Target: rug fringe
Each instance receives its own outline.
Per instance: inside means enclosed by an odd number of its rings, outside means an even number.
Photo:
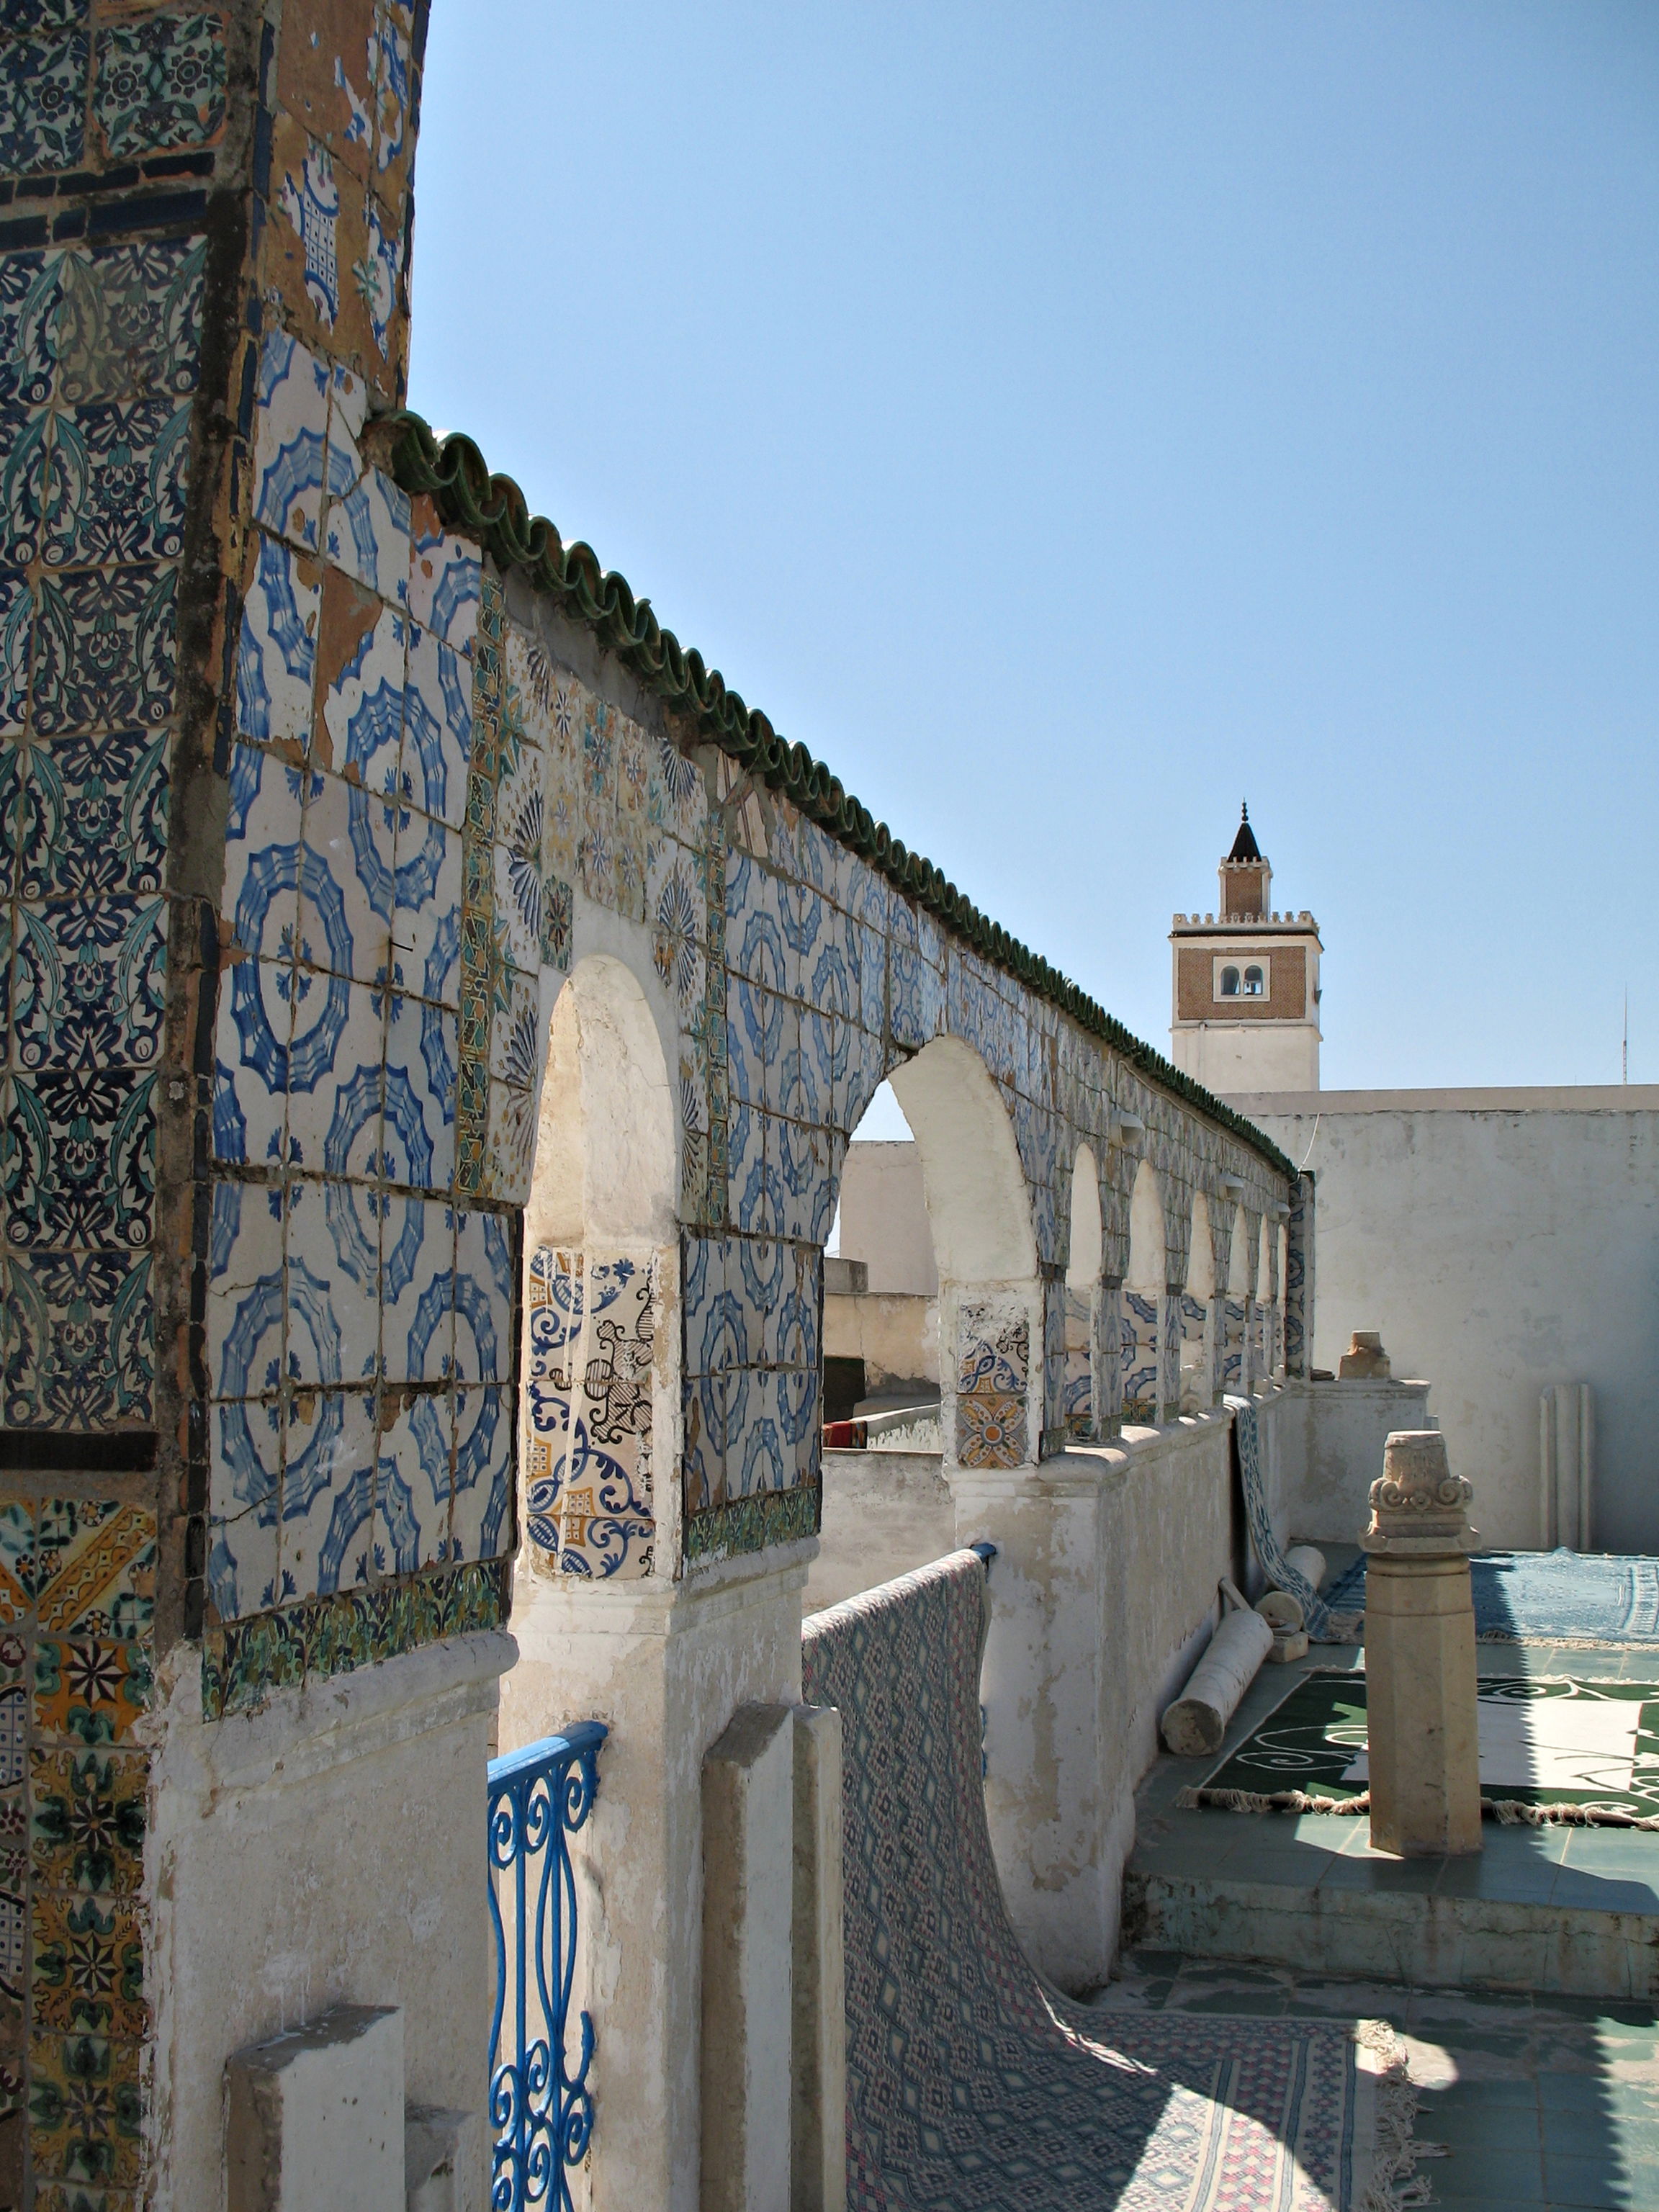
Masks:
[[[1255,1814],[1279,1813],[1357,1815],[1370,1812],[1370,1792],[1343,1799],[1311,1796],[1294,1790],[1264,1794],[1238,1789],[1188,1785],[1179,1790],[1173,1802],[1176,1809],[1218,1809]],[[1659,1833],[1659,1816],[1638,1816],[1614,1807],[1563,1802],[1540,1806],[1511,1799],[1496,1800],[1483,1796],[1480,1801],[1482,1815],[1501,1825],[1540,1827],[1549,1825],[1617,1827]]]
[[[1446,2155],[1444,2146],[1417,2140],[1414,2129],[1419,2104],[1418,2089],[1410,2078],[1405,2045],[1391,2023],[1382,2018],[1356,2020],[1350,2034],[1369,2064],[1374,2079],[1374,2160],[1368,2188],[1355,2212],[1402,2212],[1432,2202],[1427,2178],[1413,2172],[1419,2160]]]

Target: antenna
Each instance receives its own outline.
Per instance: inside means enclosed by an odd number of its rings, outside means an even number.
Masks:
[[[1624,994],[1624,1012],[1622,1052],[1622,1066],[1621,1082],[1628,1085],[1628,985],[1626,984]]]

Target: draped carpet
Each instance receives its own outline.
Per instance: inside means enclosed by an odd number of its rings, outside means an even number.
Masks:
[[[1659,1644],[1659,1559],[1650,1557],[1583,1553],[1559,1550],[1549,1553],[1496,1553],[1474,1556],[1470,1562],[1477,1634],[1482,1640],[1553,1643],[1590,1648],[1601,1644]],[[1364,1602],[1365,1558],[1363,1553],[1324,1595],[1331,1610],[1361,1611]]]
[[[981,1781],[979,1674],[988,1602],[981,1559],[964,1551],[811,1618],[804,1630],[804,1692],[809,1703],[839,1707],[843,1717],[848,2181],[851,2212],[1369,2212],[1423,2200],[1410,2179],[1412,2093],[1387,2024],[1096,2013],[1048,1992],[1024,1960],[1008,1920],[988,1841]]]

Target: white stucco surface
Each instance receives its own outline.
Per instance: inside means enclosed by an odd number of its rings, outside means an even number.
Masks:
[[[921,1154],[914,1141],[860,1141],[849,1145],[840,1188],[841,1228],[839,1249],[842,1257],[868,1263],[870,1291],[932,1297],[938,1292],[938,1278],[924,1194]]]
[[[602,1721],[611,1732],[600,1756],[599,1794],[574,1854],[580,1891],[577,2002],[592,2009],[601,2048],[605,2114],[582,2183],[592,2212],[695,2212],[699,2202],[702,1918],[702,1758],[744,1704],[799,1704],[801,1596],[816,1539],[709,1567],[694,1566],[678,1582],[520,1582],[513,1627],[521,1657],[501,1686],[501,1749],[516,1748],[580,1717]]]
[[[155,1910],[145,1982],[156,2008],[152,2124],[158,2142],[156,2212],[197,2212],[224,2203],[224,2065],[232,2053],[313,2021],[338,2002],[399,2008],[408,2102],[470,2111],[482,2108],[494,1957],[484,1879],[485,1775],[500,1674],[514,1657],[513,1638],[492,1632],[459,1638],[298,1690],[276,1692],[259,1713],[203,1721],[198,1653],[184,1653],[146,1727],[156,1748],[145,1873]]]
[[[1276,1404],[1273,1424],[1275,1461],[1269,1489],[1275,1506],[1275,1531],[1282,1542],[1301,1539],[1317,1544],[1358,1542],[1368,1516],[1369,1486],[1382,1474],[1385,1438],[1398,1430],[1422,1430],[1437,1425],[1430,1408],[1431,1386],[1423,1381],[1351,1380],[1287,1384]]]
[[[1547,1383],[1585,1380],[1594,1388],[1596,1431],[1596,1549],[1659,1551],[1659,1085],[1580,1088],[1234,1095],[1230,1101],[1316,1177],[1316,1364],[1333,1370],[1354,1328],[1380,1328],[1396,1374],[1427,1377],[1455,1470],[1474,1483],[1482,1544],[1497,1548],[1534,1547],[1540,1540],[1539,1398]]]

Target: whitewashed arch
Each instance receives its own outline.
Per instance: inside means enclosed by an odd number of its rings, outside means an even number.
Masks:
[[[1066,1285],[1073,1290],[1087,1292],[1099,1279],[1103,1267],[1103,1238],[1097,1170],[1093,1153],[1087,1145],[1079,1144],[1073,1164]]]
[[[1166,1287],[1167,1253],[1163,1200],[1158,1173],[1148,1160],[1142,1158],[1138,1166],[1131,1199],[1129,1260],[1126,1286],[1143,1295],[1159,1293]]]

